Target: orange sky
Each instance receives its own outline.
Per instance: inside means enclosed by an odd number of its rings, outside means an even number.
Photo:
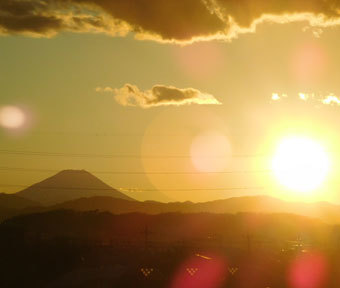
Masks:
[[[241,5],[232,5],[233,1],[172,1],[151,1],[145,6],[136,1],[113,1],[98,0],[74,2],[52,1],[55,5],[42,5],[32,0],[24,7],[19,1],[5,0],[0,8],[0,32],[0,183],[1,191],[13,192],[64,169],[85,169],[92,172],[109,184],[139,199],[203,201],[241,195],[267,194],[289,199],[302,198],[281,186],[270,170],[274,152],[281,139],[294,135],[315,139],[327,152],[332,162],[332,167],[324,182],[311,196],[302,197],[305,201],[324,200],[339,202],[337,176],[339,105],[340,101],[339,72],[339,9],[327,1],[287,2],[283,5],[281,1],[243,1]],[[29,22],[32,16],[45,15],[33,24]]]

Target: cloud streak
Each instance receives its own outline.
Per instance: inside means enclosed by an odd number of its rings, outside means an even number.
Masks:
[[[295,100],[299,99],[298,100],[310,103],[317,105],[321,104],[333,106],[336,105],[336,106],[340,106],[340,100],[337,96],[332,93],[325,96],[321,94],[310,93],[303,93],[301,91],[295,99]],[[279,102],[285,99],[289,99],[288,98],[287,94],[284,94],[280,95],[277,93],[273,93],[271,99],[271,100],[275,102]]]
[[[334,0],[308,0],[302,1],[288,0],[173,0],[74,0],[1,0],[0,5],[0,34],[20,34],[50,37],[62,31],[69,31],[81,33],[104,33],[114,36],[118,35],[123,36],[132,31],[138,39],[149,39],[166,42],[187,42],[212,39],[219,39],[230,40],[243,33],[254,32],[258,24],[265,22],[285,23],[301,21],[307,21],[311,27],[322,27],[340,25],[340,1]]]
[[[157,85],[153,86],[151,90],[141,91],[137,86],[130,84],[125,84],[122,88],[116,89],[109,87],[101,88],[103,87],[98,87],[94,90],[97,92],[106,92],[113,93],[116,101],[123,106],[135,106],[144,108],[148,108],[160,106],[178,106],[191,104],[208,105],[219,105],[221,104],[216,98],[209,94],[201,92],[197,89],[191,88],[180,89],[172,86]]]
[[[333,95],[328,95],[326,98],[322,99],[322,103],[328,105],[340,105],[340,100],[337,96]]]

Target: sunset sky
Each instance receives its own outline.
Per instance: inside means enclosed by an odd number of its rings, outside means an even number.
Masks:
[[[139,200],[182,201],[205,201],[235,196],[264,194],[288,200],[316,201],[320,200],[340,202],[339,164],[340,130],[340,1],[267,1],[185,0],[179,1],[147,0],[57,0],[35,1],[3,0],[0,4],[0,192],[14,192],[65,169],[86,169],[110,185]],[[290,137],[309,139],[324,151],[329,159],[329,166],[322,183],[307,193],[295,190],[281,184],[272,170],[272,161],[281,142]],[[321,166],[313,162],[315,154],[313,148],[310,152],[311,165]]]

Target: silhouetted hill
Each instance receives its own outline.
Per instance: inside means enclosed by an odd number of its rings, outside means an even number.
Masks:
[[[15,194],[30,200],[39,202],[45,205],[51,205],[83,197],[106,196],[128,200],[133,200],[133,199],[118,191],[103,182],[95,176],[84,170],[64,170],[55,175],[29,187]]]
[[[4,220],[4,219],[18,215],[40,211],[41,206],[42,205],[37,202],[32,201],[13,194],[0,193],[0,221]]]
[[[144,245],[145,236],[143,232],[148,227],[150,241],[170,242],[187,241],[207,241],[216,243],[219,235],[231,242],[235,241],[241,245],[245,245],[244,235],[251,233],[253,237],[260,239],[266,238],[271,240],[284,241],[294,240],[301,235],[308,241],[320,241],[336,231],[332,227],[317,220],[292,214],[265,214],[249,213],[227,214],[199,213],[168,213],[153,215],[134,213],[115,215],[109,213],[93,211],[85,212],[77,212],[69,210],[57,210],[46,212],[19,216],[6,220],[0,226],[0,235],[14,230],[17,236],[21,233],[35,237],[39,235],[47,239],[66,237],[81,241],[107,242],[114,241],[128,241],[137,245]]]
[[[50,207],[50,209],[69,209],[77,211],[86,211],[93,210],[106,211],[117,214],[136,212],[151,214],[167,213],[171,212],[192,213],[199,213],[203,212],[214,213],[236,213],[243,212],[266,213],[288,213],[316,218],[318,218],[329,223],[340,223],[340,206],[325,202],[311,203],[289,202],[266,196],[250,196],[248,197],[236,197],[227,199],[208,202],[197,203],[189,202],[181,202],[163,203],[151,201],[140,202],[136,201],[126,201],[122,199],[116,199],[109,197],[95,197],[78,199],[66,202]]]
[[[19,196],[15,194],[12,194],[0,193],[0,210],[1,208],[14,209],[22,209],[30,207],[38,207],[42,205],[37,202]]]

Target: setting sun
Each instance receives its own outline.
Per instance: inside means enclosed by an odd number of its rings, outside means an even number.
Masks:
[[[322,146],[316,141],[312,139],[301,137],[293,137],[282,140],[277,149],[272,162],[272,167],[274,174],[280,183],[289,189],[300,192],[309,192],[319,187],[325,179],[330,169],[330,163],[328,155]]]

